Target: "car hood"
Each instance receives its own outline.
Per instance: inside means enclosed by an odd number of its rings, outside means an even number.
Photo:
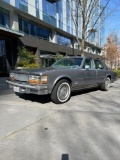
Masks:
[[[40,74],[41,72],[41,74],[47,72],[45,73],[52,72],[57,70],[61,70],[66,69],[68,68],[61,68],[63,69],[51,67],[45,67],[47,68],[43,68],[31,69],[24,69],[18,70],[14,70],[14,73],[27,74],[32,74],[32,73],[36,74]],[[11,72],[12,72],[12,71],[11,70]]]
[[[31,69],[25,69],[10,71],[12,72],[22,74],[37,74],[38,75],[46,73],[46,74],[54,71],[60,71],[73,69],[77,69],[79,67],[65,67],[59,68],[55,67],[57,68],[53,67],[47,67],[43,68]]]

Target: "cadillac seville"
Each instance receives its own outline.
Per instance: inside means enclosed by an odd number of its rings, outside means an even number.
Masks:
[[[10,74],[9,80],[5,81],[12,87],[13,87],[14,92],[17,92],[21,94],[25,93],[28,94],[32,94],[43,95],[50,94],[51,98],[51,100],[55,103],[60,104],[58,103],[63,103],[69,100],[71,95],[71,92],[85,88],[87,88],[95,86],[99,87],[100,89],[104,91],[108,91],[110,87],[111,83],[118,79],[117,78],[116,73],[107,67],[105,63],[102,60],[98,59],[88,58],[76,56],[72,56],[74,57],[65,57],[56,62],[51,66],[50,67],[34,69],[12,70]]]

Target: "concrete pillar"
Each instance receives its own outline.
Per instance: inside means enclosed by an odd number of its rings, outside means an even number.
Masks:
[[[62,5],[63,11],[63,30],[66,31],[67,31],[67,19],[66,6],[66,1],[64,1]]]
[[[56,20],[56,25],[58,29],[59,27],[59,7],[57,2],[56,7],[56,18],[55,16]]]
[[[36,17],[36,10],[35,1],[33,0],[29,0],[28,7],[28,13],[31,15]]]
[[[39,64],[40,64],[40,52],[38,48],[37,49],[35,55],[36,59],[36,63]]]
[[[56,20],[57,28],[59,28],[59,15],[60,14],[56,13]]]
[[[54,43],[57,43],[56,31],[52,30],[52,34],[51,39],[50,41]]]
[[[15,6],[15,0],[10,0],[10,4],[13,6]]]
[[[10,28],[11,28],[15,30],[19,30],[18,19],[18,14],[16,12],[12,11],[10,11]]]
[[[43,4],[42,0],[39,0],[39,9],[40,15],[40,19],[43,20]]]

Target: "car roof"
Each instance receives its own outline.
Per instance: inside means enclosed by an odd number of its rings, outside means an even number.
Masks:
[[[85,57],[79,56],[66,56],[63,58],[83,58]]]
[[[99,58],[88,57],[80,56],[66,56],[63,58],[81,58],[86,59],[87,58],[91,59],[102,60]]]

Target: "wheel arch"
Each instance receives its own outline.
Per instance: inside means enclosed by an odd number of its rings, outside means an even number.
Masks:
[[[64,76],[63,77],[59,77],[59,78],[54,81],[56,82],[54,82],[52,90],[53,90],[55,86],[59,81],[63,80],[63,79],[68,81],[71,87],[72,83],[72,81],[70,77]]]
[[[109,74],[105,77],[104,82],[108,76],[109,77],[111,81],[112,77],[110,74]]]

